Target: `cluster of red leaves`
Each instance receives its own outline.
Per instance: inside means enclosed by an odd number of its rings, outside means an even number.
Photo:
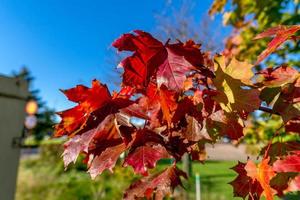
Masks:
[[[85,157],[85,161],[92,178],[100,174],[106,169],[112,171],[120,155],[126,152],[123,167],[131,166],[135,173],[143,175],[142,179],[131,185],[124,195],[124,199],[134,199],[142,197],[160,199],[171,194],[173,189],[181,184],[181,177],[187,178],[185,173],[176,167],[176,163],[181,160],[183,154],[188,153],[193,160],[203,162],[206,158],[205,143],[215,143],[220,138],[225,136],[237,141],[243,137],[244,122],[249,114],[260,108],[263,101],[272,108],[273,112],[281,115],[285,123],[286,131],[300,132],[299,88],[300,80],[297,71],[285,65],[260,71],[255,75],[252,70],[253,65],[220,55],[212,58],[208,52],[202,52],[199,45],[192,41],[171,43],[168,41],[164,44],[153,37],[148,33],[140,31],[123,35],[112,44],[120,51],[128,51],[133,53],[121,62],[120,66],[124,69],[122,83],[120,91],[110,94],[106,86],[95,79],[90,88],[81,85],[63,91],[70,101],[77,103],[75,107],[59,113],[62,119],[56,127],[56,136],[66,135],[70,139],[64,144],[65,149],[63,155],[65,167],[76,160],[81,152]],[[275,193],[282,195],[284,191],[299,189],[299,162],[300,158],[299,144],[289,145],[285,142],[281,148],[286,152],[271,151],[278,143],[270,144],[266,149],[262,162],[257,165],[250,161],[245,164],[240,162],[234,169],[239,175],[232,183],[236,195],[244,198],[259,199],[262,193],[270,200]],[[268,49],[260,56],[259,61],[273,51],[299,29],[299,25],[288,28],[284,27],[286,35],[282,40],[282,27],[266,31],[257,37],[276,35]],[[157,161],[166,158],[171,159],[175,162],[163,171],[156,174],[149,174],[149,170],[155,167]],[[251,81],[256,75],[256,82]],[[282,179],[286,180],[284,186]]]

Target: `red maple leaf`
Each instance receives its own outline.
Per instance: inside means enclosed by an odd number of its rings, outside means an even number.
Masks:
[[[260,63],[263,60],[269,55],[273,52],[281,45],[286,41],[292,37],[296,32],[300,30],[300,25],[295,25],[291,26],[280,26],[272,28],[269,29],[257,35],[254,39],[260,39],[262,38],[274,36],[274,37],[270,43],[268,44],[267,49],[264,50],[258,57],[257,62],[256,60],[256,65]]]
[[[163,44],[154,38],[148,33],[141,31],[137,30],[133,32],[136,34],[125,34],[111,44],[120,51],[134,51],[133,55],[126,58],[119,65],[124,68],[123,83],[130,86],[140,88],[144,88],[149,82],[151,77],[157,69],[157,66],[162,62],[163,58],[162,58],[165,53],[163,48]]]
[[[287,187],[287,192],[295,192],[300,191],[300,175],[297,176],[293,179],[291,181],[288,188]]]
[[[283,159],[281,160],[277,160],[273,165],[274,170],[278,172],[300,172],[300,151],[295,151],[288,155]]]
[[[191,152],[193,151],[192,146],[197,142],[191,142],[186,139],[183,137],[182,136],[180,132],[172,132],[169,137],[167,141],[165,142],[165,146],[167,150],[172,157],[176,159],[176,161],[180,161],[183,155],[187,152]]]
[[[171,166],[159,173],[151,176],[150,177],[146,177],[132,184],[126,191],[124,195],[124,200],[128,200],[135,199],[143,197],[147,197],[149,200],[153,194],[154,192],[155,194],[155,199],[158,200],[162,200],[164,196],[171,195],[174,188],[179,185],[183,186],[182,185],[180,177],[188,178],[187,177],[187,175],[182,171],[175,166]]]
[[[72,162],[76,163],[77,158],[80,153],[88,153],[88,148],[90,144],[91,141],[96,133],[96,129],[92,129],[80,135],[77,135],[69,140],[64,144],[64,151],[62,155],[63,157],[64,162],[64,166],[66,167]]]
[[[92,112],[102,107],[112,99],[106,85],[101,84],[99,81],[95,80],[92,83],[92,88],[89,88],[82,85],[79,85],[73,88],[66,90],[61,90],[67,97],[71,101],[78,103],[78,105],[68,110],[64,111],[58,113],[63,120],[55,127],[56,130],[55,135],[58,136],[66,135],[70,135],[79,130],[82,129]]]
[[[247,173],[247,177],[248,175],[252,180],[253,181],[258,181],[261,186],[263,190],[263,193],[267,200],[273,200],[274,194],[274,192],[270,185],[270,182],[271,180],[276,174],[273,169],[272,166],[269,165],[269,158],[263,158],[263,159],[257,166],[255,163],[250,160],[249,160],[245,166],[245,169]]]
[[[128,146],[129,146],[129,153],[126,158],[123,165],[128,167],[128,165],[132,166],[135,172],[147,176],[149,171],[147,170],[155,167],[157,161],[163,158],[169,158],[170,156],[164,146],[164,142],[162,137],[158,134],[154,132],[147,129],[140,129],[130,137],[132,137],[131,141]]]
[[[193,102],[193,98],[188,97],[186,97],[181,100],[181,101],[178,102],[177,108],[172,119],[174,123],[178,123],[180,121],[185,120],[186,116],[187,115],[193,117],[202,125],[203,117],[202,115],[204,111],[204,108],[202,112],[202,109],[199,109],[199,104],[202,105],[205,103],[200,103]],[[203,102],[202,97],[199,97],[200,101],[202,101]]]
[[[177,100],[178,96],[175,92],[170,90],[167,87],[163,86],[159,87],[161,88],[157,88],[154,84],[150,84],[147,89],[147,94],[146,92],[147,98],[147,104],[144,106],[150,107],[150,105],[162,111],[162,121],[168,122],[167,123],[169,127],[170,127],[172,123],[172,119],[175,111],[177,107]]]
[[[262,75],[263,79],[261,82],[266,86],[269,87],[277,87],[285,84],[294,82],[295,80],[298,76],[299,72],[293,68],[286,65],[284,65],[274,68],[269,68],[262,70],[256,74]]]
[[[151,144],[146,144],[141,146],[137,147],[131,151],[129,153],[125,160],[124,165],[124,166],[128,166],[129,165],[133,167],[135,172],[143,175],[146,176],[148,175],[148,168],[153,168],[156,166],[156,162],[161,159],[164,158],[168,158],[169,156],[168,152],[166,150],[162,145],[158,144],[154,144],[150,145]]]
[[[125,58],[120,64],[124,69],[123,80],[123,84],[143,89],[146,87],[152,78],[156,79],[158,86],[164,84],[171,89],[176,90],[183,90],[183,84],[186,78],[186,74],[191,71],[198,71],[208,76],[213,76],[213,73],[208,68],[204,66],[204,58],[197,45],[193,42],[189,41],[186,43],[178,42],[174,44],[169,44],[168,42],[164,45],[148,33],[137,30],[132,34],[124,34],[112,44],[115,47],[120,51],[130,51],[134,52],[132,56]]]
[[[212,78],[213,74],[208,68],[204,67],[204,59],[203,55],[200,51],[198,46],[192,41],[188,41],[187,43],[181,43],[181,42],[174,44],[165,44],[165,48],[167,52],[167,56],[163,63],[159,67],[157,73],[157,82],[159,86],[162,84],[166,85],[169,88],[175,90],[182,90],[188,72],[199,70],[203,74]]]
[[[112,170],[117,160],[122,152],[126,150],[126,145],[124,144],[119,132],[117,125],[115,122],[115,115],[109,115],[95,128],[74,137],[65,143],[65,149],[63,155],[65,167],[67,167],[71,162],[75,162],[77,158],[80,153],[84,153],[87,157],[89,163],[89,172],[94,179],[98,174],[101,174],[103,170],[107,169]]]
[[[146,123],[151,125],[149,126],[153,128],[157,128],[162,126],[166,124],[170,127],[172,126],[172,122],[173,116],[177,107],[177,101],[178,95],[175,91],[169,90],[164,85],[157,89],[157,85],[151,83],[148,86],[145,94],[137,100],[137,102],[127,107],[120,109],[120,113],[121,112],[127,115],[135,117],[146,120]]]
[[[201,141],[199,141],[199,142],[191,146],[189,152],[191,156],[191,159],[194,161],[200,161],[201,163],[205,163],[204,162],[207,158],[207,154],[205,148],[205,142]]]
[[[252,178],[247,175],[247,171],[245,169],[246,164],[241,162],[238,162],[238,164],[232,168],[234,171],[238,173],[238,175],[232,182],[228,183],[231,184],[233,188],[234,192],[234,196],[238,197],[242,197],[244,200],[249,194],[249,199],[254,200],[259,200],[261,195],[263,191],[263,189],[260,184],[256,179],[253,180]]]
[[[298,77],[293,83],[287,84],[282,87],[280,95],[279,95],[274,104],[273,109],[275,113],[279,113],[281,116],[285,124],[286,130],[286,131],[290,131],[299,132],[300,122],[299,117],[300,119],[300,110],[298,109],[298,105],[300,101],[300,80]]]
[[[243,135],[243,126],[236,115],[231,113],[227,113],[222,110],[220,110],[216,112],[210,115],[210,116],[207,120],[207,124],[209,129],[210,129],[214,128],[218,130],[218,133],[222,136],[227,136],[231,139],[233,140],[237,140],[241,138]]]
[[[286,142],[276,142],[270,145],[268,145],[261,149],[260,155],[265,155],[270,158],[272,162],[275,160],[277,160],[278,157],[282,157],[291,153],[291,152],[299,150],[300,152],[300,147],[299,142],[295,141],[290,141]]]
[[[126,146],[124,143],[120,143],[120,144],[113,146],[108,147],[98,155],[94,155],[96,156],[92,159],[88,161],[90,162],[88,173],[89,172],[93,180],[96,176],[102,173],[105,169],[109,169],[112,173],[113,168],[121,154],[126,150]]]
[[[205,123],[200,122],[195,118],[187,115],[186,117],[187,125],[186,130],[182,132],[182,137],[183,137],[189,141],[194,142],[202,141],[204,140],[208,141],[212,141],[212,139],[206,129],[205,124]]]
[[[98,80],[93,80],[91,89],[82,85],[79,85],[73,88],[67,90],[63,90],[63,92],[67,97],[71,101],[78,103],[78,105],[72,108],[58,113],[62,119],[60,123],[55,126],[55,136],[58,137],[63,135],[67,135],[72,136],[78,133],[86,132],[86,131],[95,127],[107,116],[110,114],[116,113],[121,108],[126,107],[133,103],[133,102],[128,99],[128,95],[123,95],[123,93],[117,93],[111,96],[106,85],[101,84]]]
[[[293,178],[295,181],[295,176],[297,176],[297,174],[293,173],[277,173],[275,177],[271,179],[270,184],[271,187],[276,190],[277,194],[276,195],[280,197],[284,195],[284,192],[288,191],[288,189],[292,184]]]
[[[299,134],[300,130],[300,117],[295,117],[293,118],[288,120],[285,125],[285,130],[288,132],[298,132]]]

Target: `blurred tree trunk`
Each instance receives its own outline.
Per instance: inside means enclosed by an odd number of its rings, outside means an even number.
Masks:
[[[185,154],[183,157],[183,171],[185,171],[189,177],[190,176],[192,175],[192,163],[188,154]]]
[[[189,155],[188,154],[184,154],[183,159],[182,157],[183,167],[183,171],[186,172],[186,173],[189,178],[192,174],[192,162]],[[189,195],[188,188],[184,189],[182,191],[183,200],[189,200]]]
[[[156,28],[156,37],[162,40],[166,40],[170,39],[174,41],[177,39],[183,42],[192,39],[197,43],[201,43],[201,49],[209,51],[215,52],[223,48],[222,38],[225,36],[222,34],[222,27],[218,24],[214,23],[212,19],[208,15],[208,13],[203,13],[200,19],[198,19],[194,9],[195,6],[201,6],[201,3],[197,4],[193,1],[189,0],[180,1],[181,3],[178,7],[173,5],[171,1],[167,1],[166,8],[155,15],[157,21]],[[192,172],[192,163],[190,158],[188,154],[185,154],[182,159],[183,165],[183,171],[185,171],[189,177],[193,175]],[[180,189],[180,200],[189,200],[189,185],[187,185],[185,189]]]

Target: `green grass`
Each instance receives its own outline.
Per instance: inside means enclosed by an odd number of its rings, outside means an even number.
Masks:
[[[184,185],[187,190],[189,194],[188,194],[190,199],[195,199],[195,174],[199,174],[200,178],[201,190],[201,200],[237,200],[241,198],[233,198],[233,191],[232,187],[228,183],[236,178],[236,174],[233,170],[229,169],[238,163],[234,161],[206,161],[204,165],[198,162],[193,162],[192,170],[193,174],[187,181],[183,181]],[[164,168],[167,165],[168,161],[162,161],[158,167],[160,169]],[[182,168],[181,162],[178,165],[179,168]]]
[[[33,158],[27,158],[22,160],[19,167],[19,171],[17,185],[16,200],[41,200],[39,199],[48,200],[104,200],[121,199],[124,191],[129,185],[134,178],[132,175],[132,170],[119,167],[116,167],[113,176],[110,172],[106,171],[94,180],[91,180],[90,176],[86,172],[85,166],[74,166],[70,169],[66,171],[63,170],[63,166],[61,162],[54,164],[42,161],[37,157]]]
[[[17,186],[16,200],[79,200],[115,200],[122,199],[123,191],[138,177],[133,174],[132,168],[122,168],[119,163],[114,170],[114,175],[107,171],[93,181],[86,172],[86,168],[79,159],[76,165],[72,165],[67,171],[64,171],[62,160],[60,156],[61,151],[56,144],[42,146],[41,155],[24,159],[20,162]],[[199,174],[201,182],[201,200],[237,200],[242,198],[233,198],[233,189],[228,183],[236,178],[236,174],[231,168],[238,162],[232,161],[207,161],[205,164],[193,163],[193,174]],[[195,176],[191,176],[188,181],[184,181],[184,185],[188,192],[189,199],[195,199]],[[159,163],[157,167],[159,171],[171,163],[165,160]],[[293,198],[289,198],[289,200],[296,200],[297,197]],[[176,189],[175,194],[180,191]],[[179,162],[179,167],[182,167]]]
[[[22,159],[20,164],[16,200],[39,200],[42,196],[44,200],[58,200],[62,199],[67,200],[76,200],[121,199],[123,191],[130,185],[130,182],[137,178],[133,173],[131,168],[127,168],[115,167],[115,174],[111,174],[107,171],[93,181],[85,171],[86,169],[84,165],[80,164],[75,165],[65,172],[60,157],[55,155],[51,156],[46,152],[42,153],[44,156]],[[226,183],[234,179],[235,173],[228,168],[234,166],[234,162],[207,162],[205,165],[193,163],[193,172],[200,174],[201,180],[202,200],[213,200],[232,199],[232,191],[231,186]],[[195,181],[194,177],[190,177],[189,182],[185,181],[184,184],[189,193],[190,200],[195,198]],[[167,164],[159,164],[158,168],[160,169],[164,168]]]
[[[233,198],[233,191],[231,185],[227,184],[231,181],[235,179],[236,174],[233,170],[229,169],[237,163],[233,161],[219,161],[221,162],[213,161],[209,161],[204,164],[196,163],[193,166],[193,172],[194,174],[198,173],[200,175],[201,189],[201,200],[217,200],[240,199],[238,198]],[[194,177],[192,181],[195,181]]]

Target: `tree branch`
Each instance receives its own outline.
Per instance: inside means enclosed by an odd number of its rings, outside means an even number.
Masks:
[[[271,109],[266,107],[260,106],[259,109],[260,110],[264,112],[266,112],[272,114],[279,115],[279,113],[275,112],[273,112],[275,111]]]

